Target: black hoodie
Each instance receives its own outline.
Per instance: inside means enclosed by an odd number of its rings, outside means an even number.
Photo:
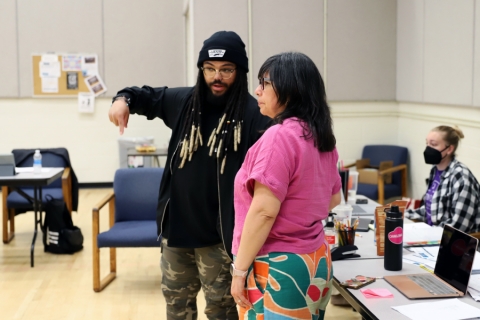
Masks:
[[[235,176],[242,164],[248,150],[259,138],[262,130],[266,129],[270,119],[260,114],[257,102],[250,94],[244,109],[241,142],[237,152],[229,152],[225,167],[224,173],[220,175],[220,161],[213,157],[209,157],[206,150],[199,150],[192,156],[192,163],[187,163],[184,168],[180,169],[170,163],[176,152],[179,144],[182,126],[188,102],[193,92],[193,87],[171,88],[164,87],[158,88],[143,86],[142,88],[136,87],[125,88],[117,93],[130,99],[130,114],[145,115],[149,120],[160,118],[172,130],[167,159],[159,193],[159,203],[157,209],[157,227],[159,235],[164,235],[168,240],[168,245],[172,247],[196,248],[211,245],[222,241],[227,253],[231,256],[231,251],[234,223],[234,182]],[[218,120],[215,110],[211,110],[207,126]],[[195,194],[190,200],[186,194],[198,189],[198,194],[204,194],[200,198]],[[209,135],[210,131],[202,129],[202,133],[204,137]],[[185,184],[185,193],[180,186],[181,182]],[[179,179],[174,179],[173,174],[178,175]],[[205,144],[202,148],[206,149]]]

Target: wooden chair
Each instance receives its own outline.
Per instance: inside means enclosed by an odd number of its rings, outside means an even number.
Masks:
[[[73,199],[75,196],[78,203],[78,187],[74,196],[73,179],[77,182],[74,176],[73,171],[69,165],[68,153],[65,148],[51,149],[51,150],[62,151],[59,153],[42,150],[42,167],[63,167],[65,168],[61,178],[49,185],[42,188],[42,205],[46,203],[46,197],[49,195],[57,199],[63,199],[65,202],[69,211],[76,210],[77,203],[74,203]],[[11,188],[3,186],[2,189],[2,202],[3,206],[2,215],[2,235],[4,244],[8,243],[14,238],[15,232],[15,215],[21,213],[29,211],[33,211],[33,204]],[[17,167],[32,167],[33,163],[33,153],[35,149],[31,149],[32,156],[23,158],[19,158],[17,150],[13,150]],[[28,195],[33,197],[33,188],[20,188]],[[28,154],[28,150],[20,150],[24,154]]]
[[[93,290],[98,293],[116,278],[116,248],[123,247],[160,247],[160,240],[157,235],[156,212],[158,201],[158,195],[164,168],[133,168],[131,169],[120,169],[116,171],[113,186],[114,190],[98,203],[92,210],[93,228]],[[109,248],[110,254],[110,273],[100,280],[100,248]],[[100,227],[99,218],[100,212],[108,203],[109,215],[109,230],[100,233]]]
[[[377,184],[371,184],[359,183],[358,186],[357,193],[365,196],[383,205],[385,200],[392,197],[407,197],[407,167],[408,149],[404,147],[389,145],[367,145],[363,148],[362,155],[362,159],[370,159],[370,164],[378,166],[383,161],[393,161],[393,167],[383,170],[378,172],[378,177]],[[384,176],[388,174],[392,174],[392,184],[385,184]],[[355,166],[355,164],[349,164],[346,168]]]
[[[480,232],[473,232],[475,233],[470,233],[470,235],[477,239],[480,239]]]

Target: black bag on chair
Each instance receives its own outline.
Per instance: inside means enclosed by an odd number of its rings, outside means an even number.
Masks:
[[[43,235],[44,251],[57,254],[72,254],[83,249],[83,236],[81,231],[78,227],[74,226],[68,209],[64,201],[47,196],[47,202],[45,206],[45,217],[43,229]]]

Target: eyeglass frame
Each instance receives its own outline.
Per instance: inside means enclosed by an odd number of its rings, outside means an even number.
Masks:
[[[259,78],[258,81],[259,79],[259,84],[262,90],[263,91],[264,91],[265,85],[265,81],[272,83],[270,82],[272,82],[270,78]]]
[[[203,67],[203,66],[199,68],[203,71],[203,72],[205,76],[208,76],[205,70],[206,69],[210,69],[215,70],[215,74],[209,76],[210,78],[214,78],[218,72],[222,79],[226,80],[230,79],[236,70],[236,68],[226,68],[218,69],[211,67]],[[224,76],[223,76],[221,72],[226,70],[231,71],[230,75],[228,78]]]

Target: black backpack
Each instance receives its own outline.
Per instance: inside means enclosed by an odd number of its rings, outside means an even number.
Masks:
[[[63,200],[55,199],[49,195],[47,195],[47,202],[45,206],[45,218],[43,228],[43,235],[44,251],[56,254],[72,254],[83,249],[83,236],[81,231],[78,227],[74,226],[68,208]]]

